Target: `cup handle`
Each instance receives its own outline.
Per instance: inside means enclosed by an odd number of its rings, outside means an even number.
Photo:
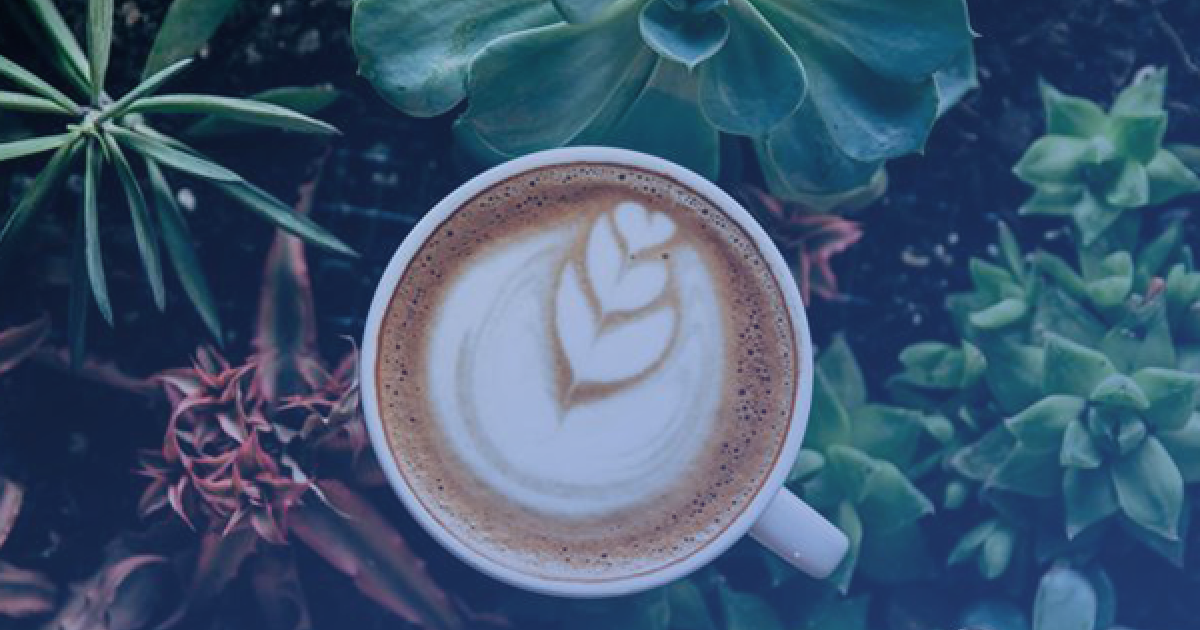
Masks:
[[[831,575],[845,556],[849,545],[847,536],[812,508],[786,489],[780,489],[750,530],[750,535],[764,546],[801,571],[817,579],[823,579]]]

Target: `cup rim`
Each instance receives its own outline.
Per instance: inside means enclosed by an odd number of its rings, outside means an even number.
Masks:
[[[465,563],[495,579],[520,588],[547,595],[580,598],[612,597],[644,591],[678,580],[709,564],[746,534],[781,489],[799,451],[808,420],[813,389],[814,349],[803,303],[785,259],[760,225],[738,202],[713,183],[690,170],[665,159],[631,150],[596,146],[579,146],[544,150],[508,161],[473,177],[450,193],[421,218],[395,251],[379,281],[371,303],[360,351],[361,402],[371,444],[389,483],[413,518],[443,547]],[[597,582],[558,580],[527,574],[482,555],[443,527],[422,503],[402,473],[391,450],[379,411],[376,367],[380,329],[395,290],[414,255],[440,225],[459,208],[487,188],[519,174],[534,169],[581,162],[618,165],[644,169],[674,180],[714,203],[752,237],[780,287],[795,336],[798,372],[793,407],[788,431],[773,468],[742,512],[714,539],[690,555],[653,571]]]

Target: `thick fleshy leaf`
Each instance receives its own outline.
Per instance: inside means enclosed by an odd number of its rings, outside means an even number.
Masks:
[[[1029,306],[1024,300],[1015,298],[1006,298],[982,310],[971,313],[969,320],[972,325],[980,329],[990,331],[997,330],[1014,324],[1022,320],[1029,312]]]
[[[936,342],[927,342],[915,344],[904,349],[898,358],[905,368],[905,377],[917,386],[935,389],[965,389],[971,387],[986,371],[987,361],[984,355],[973,345],[964,340],[959,348]]]
[[[1078,418],[1074,418],[1067,426],[1062,436],[1061,447],[1059,451],[1059,463],[1063,466],[1069,468],[1090,470],[1099,468],[1104,463],[1104,455],[1089,432],[1084,422]]]
[[[1152,278],[1166,276],[1165,266],[1178,252],[1182,238],[1181,221],[1173,221],[1158,235],[1141,247],[1136,256],[1136,272],[1135,281],[1139,287],[1148,285]]]
[[[824,468],[826,462],[824,456],[819,452],[815,450],[803,448],[797,456],[789,473],[787,480],[787,484],[807,481]]]
[[[1098,198],[1089,191],[1084,191],[1070,211],[1076,225],[1080,231],[1084,245],[1089,246],[1094,243],[1122,217],[1122,212],[1120,208],[1112,206],[1102,199]]]
[[[1039,184],[1033,195],[1019,208],[1019,214],[1024,215],[1071,216],[1075,213],[1077,207],[1082,201],[1086,193],[1084,187],[1079,184]]]
[[[0,267],[20,241],[21,237],[30,221],[49,196],[56,188],[59,181],[68,170],[75,155],[84,142],[73,134],[71,138],[56,151],[18,203],[9,213],[0,232]]]
[[[409,622],[429,628],[451,629],[464,627],[464,622],[448,596],[425,572],[424,563],[413,556],[404,540],[370,504],[345,486],[333,481],[324,481],[319,486],[329,501],[308,501],[292,508],[288,526],[296,536],[339,571],[349,576],[363,593]]]
[[[186,151],[152,137],[113,125],[106,128],[120,143],[156,162],[163,166],[209,180],[220,182],[241,182],[241,177],[235,173],[190,151]]]
[[[858,160],[846,154],[831,135],[829,128],[811,98],[805,98],[798,110],[773,129],[764,140],[756,143],[759,161],[773,193],[788,199],[809,195],[822,195],[869,188],[882,171],[882,160]]]
[[[1019,283],[1024,284],[1026,272],[1026,260],[1019,244],[1011,229],[1006,222],[1000,221],[997,225],[997,240],[1002,258],[1009,271]]]
[[[265,191],[247,182],[223,182],[212,182],[223,192],[247,208],[259,214],[276,226],[312,244],[332,252],[351,257],[357,256],[353,249],[307,217],[295,213],[292,209]]]
[[[1110,111],[1112,115],[1123,114],[1155,114],[1163,111],[1165,98],[1167,75],[1167,69],[1151,69],[1135,78],[1135,82],[1121,92]]]
[[[9,79],[18,85],[47,99],[57,104],[65,111],[75,113],[79,110],[78,106],[67,96],[37,76],[3,56],[0,56],[0,76]]]
[[[60,135],[41,137],[14,141],[0,144],[0,162],[57,149],[73,139],[72,134],[60,134]]]
[[[983,295],[990,301],[996,302],[1008,298],[1024,298],[1025,293],[1012,274],[1007,270],[997,265],[989,263],[977,258],[972,258],[969,263],[969,271],[975,290]]]
[[[186,294],[209,331],[219,343],[222,337],[218,314],[205,276],[194,251],[192,239],[182,213],[160,168],[151,160],[145,160],[153,194],[154,204],[168,257]]]
[[[1188,420],[1182,427],[1172,430],[1161,430],[1155,433],[1176,464],[1184,480],[1188,484],[1200,482],[1200,413],[1193,413]]]
[[[950,14],[965,10],[961,0],[921,0],[929,12],[920,17],[907,3],[854,0],[836,0],[819,3],[765,3],[756,5],[800,58],[809,79],[809,98],[837,148],[854,161],[869,162],[890,158],[921,150],[937,114],[938,94],[931,73],[949,61],[971,38],[963,13],[957,19]],[[913,40],[914,31],[930,36],[931,40]],[[936,55],[938,43],[948,45],[944,56]],[[810,144],[801,138],[792,138],[793,142]],[[948,37],[934,41],[940,34]]]
[[[60,70],[82,94],[92,94],[89,62],[73,33],[56,7],[54,0],[27,0],[27,3],[37,20],[49,34],[49,39],[56,52],[54,59]]]
[[[849,543],[847,553],[835,571],[826,581],[844,595],[848,591],[850,584],[858,566],[864,533],[863,524],[854,506],[849,501],[843,501],[836,504],[831,511],[825,513],[833,525],[847,536]]]
[[[115,167],[129,206],[140,257],[150,285],[153,299],[160,311],[165,308],[165,293],[156,225],[148,211],[147,203],[134,173],[119,145],[107,134],[103,134],[102,138]]]
[[[615,4],[618,0],[552,0],[563,19],[572,23],[583,23],[594,19]]]
[[[109,62],[112,40],[113,16],[114,9],[112,0],[88,0],[88,18],[87,39],[90,67],[90,77],[92,85],[92,96],[94,101],[98,102],[103,90]]]
[[[921,440],[925,434],[930,420],[920,412],[914,410],[878,404],[865,404],[853,411],[853,439],[849,444],[876,459],[890,462],[901,468],[906,467],[912,463]]]
[[[746,592],[735,591],[723,584],[718,588],[718,598],[724,617],[726,630],[784,630],[783,625],[774,609],[764,600],[757,595]]]
[[[1061,476],[1057,449],[1033,449],[1018,443],[986,481],[986,487],[1008,490],[1035,497],[1053,497],[1059,493]]]
[[[111,327],[114,323],[111,303],[109,298],[102,256],[99,229],[98,191],[103,165],[103,151],[96,141],[88,141],[86,149],[86,163],[84,185],[84,208],[85,248],[88,278],[94,300],[102,315]]]
[[[1014,167],[1014,172],[1021,180],[1031,184],[1068,184],[1078,182],[1086,165],[1095,159],[1096,145],[1090,140],[1065,136],[1049,135],[1038,139],[1032,144]]]
[[[639,17],[639,27],[643,41],[666,59],[685,65],[690,70],[712,57],[726,42],[730,33],[730,24],[723,14],[713,11],[698,13],[678,11],[671,7],[666,0],[651,0],[642,7]]]
[[[835,376],[826,375],[819,367],[814,376],[814,386],[812,410],[804,441],[806,448],[822,451],[832,445],[848,443],[852,436],[852,418],[850,410],[838,395],[838,385]]]
[[[1146,166],[1146,170],[1149,181],[1149,195],[1148,204],[1155,205],[1165,203],[1181,195],[1194,193],[1200,190],[1200,177],[1190,169],[1171,151],[1160,150]]]
[[[1104,111],[1092,101],[1064,94],[1042,79],[1039,83],[1041,96],[1045,110],[1047,133],[1053,135],[1062,135],[1086,139],[1102,134],[1106,129],[1108,119]]]
[[[970,92],[979,87],[976,59],[973,44],[968,44],[947,65],[937,71],[934,77],[938,95],[938,117],[940,118],[956,105]]]
[[[839,445],[830,448],[827,453],[828,465],[851,501],[856,504],[856,508],[863,522],[871,525],[875,531],[886,531],[914,521],[934,511],[934,506],[924,494],[912,484],[896,466],[890,462],[873,458],[856,449]]]
[[[1095,625],[1098,609],[1098,602],[1095,590],[1083,575],[1061,564],[1050,569],[1040,581],[1035,598],[1033,613],[1033,630],[1097,630]]]
[[[1021,413],[1004,421],[1005,425],[1018,441],[1030,448],[1041,450],[1057,448],[1061,443],[1068,424],[1080,417],[1087,405],[1086,400],[1077,396],[1063,395],[1051,395],[1039,401]]]
[[[703,116],[696,102],[697,76],[680,65],[660,59],[646,87],[605,141],[613,146],[623,147],[659,156],[680,164],[706,177],[715,179],[719,173],[719,134]]]
[[[1142,164],[1148,164],[1160,151],[1167,127],[1167,114],[1163,112],[1151,114],[1129,114],[1114,116],[1110,122],[1109,134],[1118,152],[1131,158]]]
[[[986,380],[1000,409],[1006,413],[1015,414],[1043,397],[1042,386],[1045,370],[1045,351],[1041,348],[1019,344],[1004,340],[985,344],[981,349],[989,359]]]
[[[1142,442],[1141,446],[1112,464],[1111,471],[1119,503],[1124,514],[1140,526],[1170,540],[1177,538],[1184,497],[1184,483],[1179,470],[1168,452],[1156,437],[1150,435]]]
[[[1033,324],[1034,330],[1050,330],[1067,338],[1088,347],[1098,346],[1107,333],[1106,324],[1100,321],[1085,304],[1086,296],[1081,300],[1074,299],[1057,286],[1050,285],[1042,287]]]
[[[406,113],[426,117],[446,113],[466,96],[467,68],[484,47],[504,36],[557,22],[560,16],[554,5],[546,0],[423,0],[400,2],[392,0],[361,0],[354,5],[351,29],[361,73],[385,99]]]
[[[461,121],[486,144],[502,154],[513,156],[568,144],[600,141],[619,122],[645,87],[655,67],[656,53],[640,44],[636,13],[625,11],[607,15],[601,20],[583,25],[559,24],[538,28],[498,39],[472,61],[469,75],[471,99]],[[578,68],[590,68],[582,75]]]
[[[1086,283],[1071,266],[1058,256],[1048,252],[1040,251],[1033,256],[1034,266],[1073,298],[1080,299],[1086,296]]]
[[[1134,271],[1133,260],[1128,252],[1115,252],[1103,260],[1094,274],[1087,278],[1086,291],[1090,299],[1100,308],[1110,308],[1121,304],[1132,290],[1134,278]]]
[[[1140,304],[1131,304],[1127,307],[1125,316],[1101,340],[1099,347],[1110,359],[1119,371],[1129,373],[1146,368],[1155,367],[1170,368],[1176,366],[1176,352],[1162,299],[1156,299]]]
[[[192,114],[203,114],[255,125],[267,126],[299,132],[327,135],[339,133],[332,125],[281,106],[256,100],[193,94],[171,94],[140,99],[129,108],[129,113]]]
[[[9,617],[24,617],[43,614],[52,611],[56,602],[56,589],[52,582],[41,574],[25,570],[0,562],[0,616]]]
[[[1141,416],[1160,430],[1172,431],[1183,427],[1191,418],[1194,411],[1200,403],[1200,375],[1186,372],[1159,368],[1147,368],[1136,373],[1132,378],[1145,393],[1150,405]]]
[[[292,111],[311,116],[332,105],[341,95],[340,91],[327,84],[309,87],[292,86],[269,89],[247,97],[251,100],[280,106]],[[194,137],[203,137],[248,132],[254,130],[255,126],[216,116],[208,116],[188,127],[185,134]]]
[[[844,336],[839,334],[834,336],[828,348],[821,353],[817,360],[817,367],[825,376],[833,394],[849,411],[867,402],[867,393],[865,380],[858,362]]]
[[[1006,526],[999,526],[984,541],[978,556],[978,565],[981,576],[985,579],[992,580],[1001,576],[1008,568],[1011,563],[1016,544],[1016,534],[1012,529]]]
[[[175,62],[145,79],[131,90],[101,112],[97,119],[97,123],[118,119],[129,111],[132,106],[140,100],[156,93],[163,85],[189,67],[193,61],[189,58]]]
[[[1142,388],[1131,378],[1122,374],[1115,374],[1106,378],[1099,383],[1089,396],[1089,400],[1093,403],[1135,411],[1144,411],[1149,408],[1150,402]]]
[[[947,565],[959,564],[975,557],[984,543],[997,527],[997,521],[993,519],[983,521],[963,535],[949,553],[946,561]]]
[[[727,13],[730,29],[728,40],[711,59],[700,67],[698,101],[704,114],[715,127],[729,133],[752,136],[762,136],[798,109],[807,92],[807,77],[799,59],[773,28],[747,0],[733,0]]]
[[[238,0],[172,0],[156,36],[142,72],[142,77],[146,78],[182,59],[191,57],[199,52],[224,21],[232,9],[238,4]]]
[[[1043,388],[1048,393],[1060,393],[1086,398],[1102,380],[1117,372],[1105,355],[1055,334],[1047,332],[1046,339],[1045,370]]]
[[[667,593],[670,609],[670,624],[672,628],[680,630],[717,630],[716,626],[703,594],[692,580],[681,580],[671,584],[667,588]]]
[[[1149,198],[1149,180],[1146,168],[1140,163],[1132,159],[1123,159],[1119,171],[1102,186],[1105,203],[1120,208],[1135,208],[1147,205]]]
[[[1119,509],[1116,492],[1109,471],[1101,469],[1086,469],[1070,468],[1064,472],[1063,484],[1066,518],[1066,535],[1072,539],[1093,525],[1106,519],[1116,513]]]
[[[1120,455],[1126,455],[1139,448],[1149,432],[1144,422],[1138,417],[1127,414],[1119,416],[1116,434],[1116,443]]]

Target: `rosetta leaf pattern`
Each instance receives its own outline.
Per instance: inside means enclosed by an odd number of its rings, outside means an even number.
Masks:
[[[579,386],[618,384],[645,374],[666,355],[674,338],[678,322],[677,308],[662,299],[669,289],[670,269],[666,261],[660,258],[644,260],[639,255],[665,244],[674,234],[675,226],[665,214],[649,212],[639,204],[626,202],[599,216],[591,226],[582,255],[566,260],[560,275],[555,302],[555,328],[570,376],[564,395],[564,407],[570,406]]]

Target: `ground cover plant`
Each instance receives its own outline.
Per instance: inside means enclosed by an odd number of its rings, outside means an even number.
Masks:
[[[792,264],[819,343],[813,417],[788,483],[851,537],[852,553],[830,580],[816,582],[794,571],[749,540],[685,581],[613,601],[554,601],[491,582],[451,557],[414,525],[385,484],[368,448],[358,407],[353,341],[383,263],[418,216],[480,166],[480,140],[505,130],[486,121],[471,85],[470,66],[550,34],[612,42],[615,26],[631,28],[632,55],[653,60],[648,86],[695,90],[734,52],[750,6],[770,24],[787,2],[514,2],[546,22],[534,26],[482,21],[512,34],[479,33],[491,53],[457,50],[457,65],[400,64],[417,41],[364,43],[365,33],[420,6],[424,20],[392,27],[427,36],[421,46],[448,41],[429,24],[450,25],[463,8],[381,0],[113,2],[108,85],[132,86],[182,56],[197,58],[168,88],[170,94],[254,94],[307,116],[318,110],[343,132],[317,138],[234,125],[220,119],[126,118],[204,150],[180,152],[252,179],[297,224],[325,226],[358,260],[333,253],[241,212],[222,211],[241,204],[202,180],[161,168],[171,179],[161,195],[149,163],[117,138],[168,249],[162,204],[186,220],[194,257],[214,286],[208,319],[161,317],[119,175],[94,189],[104,272],[117,326],[81,347],[68,324],[73,222],[87,215],[87,168],[66,172],[17,241],[24,272],[0,272],[0,628],[632,628],[633,630],[1181,630],[1196,627],[1195,487],[1200,482],[1200,269],[1196,267],[1200,72],[1183,25],[1200,18],[1200,7],[1077,0],[1068,6],[969,2],[982,88],[920,130],[927,156],[892,160],[886,192],[877,161],[864,161],[853,185],[868,193],[830,195],[801,171],[784,187],[760,158],[770,139],[721,127],[720,182],[753,212]],[[72,53],[42,55],[26,38],[28,8],[59,7],[58,31],[85,41],[106,2],[28,0],[0,9],[0,55],[37,76],[50,78]],[[62,105],[36,89],[5,101],[37,109],[0,117],[0,145],[59,137]],[[898,22],[890,2],[858,43],[897,41],[901,25],[924,47],[931,23],[948,25],[945,45],[971,41],[959,2],[922,3],[963,19]],[[34,191],[53,148],[0,164],[1,222]],[[60,89],[83,108],[98,108],[75,81],[92,76],[92,44]],[[833,0],[815,12],[844,26],[865,18],[860,2]],[[800,51],[808,102],[816,106],[824,70]],[[695,116],[672,111],[677,124],[705,126],[715,103],[691,100]],[[392,60],[370,83],[352,75],[360,62]],[[421,91],[395,81],[441,70]],[[267,92],[272,86],[332,83],[337,87]],[[248,141],[224,142],[222,132],[237,131]]]

